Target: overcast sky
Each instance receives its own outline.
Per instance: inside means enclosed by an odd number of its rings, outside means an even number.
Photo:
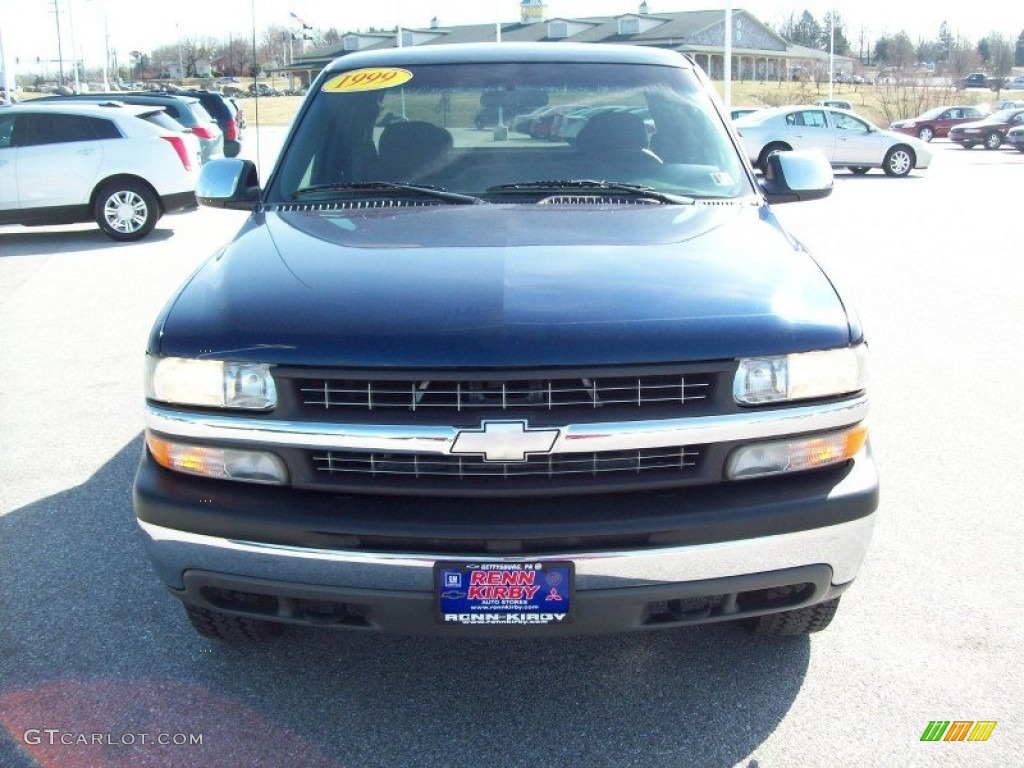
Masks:
[[[256,29],[292,23],[290,11],[321,30],[334,26],[340,31],[392,26],[427,27],[434,16],[444,25],[518,20],[519,0],[347,0],[340,2],[310,0],[58,0],[64,58],[71,60],[72,41],[90,68],[102,65],[105,21],[111,48],[123,62],[129,50],[148,52],[161,44],[174,44],[178,37],[225,37],[229,34],[251,36],[254,6]],[[1024,27],[1024,6],[1019,2],[989,0],[977,6],[957,0],[927,0],[921,3],[896,0],[752,0],[731,3],[773,26],[808,9],[820,23],[833,6],[847,25],[847,36],[853,44],[864,29],[871,38],[904,30],[914,38],[934,39],[944,19],[953,30],[975,40],[995,30],[1015,41]],[[34,70],[36,57],[57,59],[57,32],[53,0],[0,0],[0,33],[10,58],[19,57]],[[547,0],[548,17],[571,17],[614,15],[636,11],[640,0]],[[726,6],[725,0],[648,0],[650,12],[720,9]]]

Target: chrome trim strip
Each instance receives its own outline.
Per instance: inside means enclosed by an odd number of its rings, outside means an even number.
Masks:
[[[633,450],[747,440],[776,438],[794,434],[842,428],[862,421],[868,414],[868,397],[864,395],[848,401],[744,412],[735,414],[669,419],[565,425],[551,450],[552,454]],[[185,413],[147,404],[146,427],[167,436],[272,447],[387,452],[409,452],[449,455],[461,429],[442,426],[370,425],[264,420],[231,415]]]
[[[574,552],[516,557],[370,553],[263,544],[188,533],[138,521],[144,535],[145,545],[163,581],[171,587],[180,589],[183,570],[197,569],[294,583],[369,589],[431,591],[434,561],[521,562],[569,560],[574,561],[577,589],[607,589],[684,582],[777,570],[823,562],[833,568],[833,583],[842,584],[854,579],[865,555],[873,529],[876,512],[863,518],[837,525],[786,534],[694,546],[611,552]]]

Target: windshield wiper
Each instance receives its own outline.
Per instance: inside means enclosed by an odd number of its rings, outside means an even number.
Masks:
[[[651,187],[621,182],[613,182],[584,179],[570,179],[566,180],[550,180],[510,183],[495,186],[488,188],[488,192],[574,189],[579,190],[591,190],[610,191],[635,195],[644,199],[654,200],[669,204],[691,204],[695,202],[694,198],[661,192]]]
[[[297,199],[307,195],[334,191],[357,192],[375,192],[398,191],[412,193],[437,199],[454,204],[487,204],[484,200],[474,196],[451,192],[439,187],[382,181],[368,181],[366,182],[342,182],[316,185],[297,190],[293,193],[292,198]]]

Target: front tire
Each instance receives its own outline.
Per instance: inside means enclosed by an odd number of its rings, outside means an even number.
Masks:
[[[782,637],[806,635],[824,630],[831,622],[837,612],[840,598],[835,599],[798,609],[765,615],[745,620],[745,626],[752,634],[760,636]]]
[[[919,139],[926,142],[930,142],[934,137],[934,131],[930,126],[925,126],[920,128],[917,135]]]
[[[162,213],[156,196],[147,185],[137,180],[126,179],[106,184],[100,188],[95,198],[93,209],[94,218],[101,229],[107,236],[116,241],[133,241],[141,239],[151,232]]]
[[[1002,137],[998,132],[994,131],[985,136],[984,144],[985,150],[996,150],[1002,145]]]
[[[226,614],[193,605],[183,604],[190,623],[195,631],[204,637],[229,643],[241,643],[265,640],[275,638],[281,635],[284,629],[282,624]]]
[[[883,169],[886,174],[893,177],[904,177],[908,175],[913,168],[915,163],[915,158],[913,152],[908,148],[904,146],[897,146],[890,149],[887,153],[883,162]]]

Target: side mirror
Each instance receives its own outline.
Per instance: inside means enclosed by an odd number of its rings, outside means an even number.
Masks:
[[[761,186],[767,200],[771,204],[798,202],[821,199],[831,194],[833,187],[833,174],[830,164],[823,154],[815,149],[805,151],[785,151],[774,153],[767,158],[767,168],[762,181]]]
[[[253,161],[232,158],[212,160],[206,163],[201,169],[196,186],[196,197],[199,204],[204,206],[240,210],[254,210],[259,202],[260,192],[258,172]]]

